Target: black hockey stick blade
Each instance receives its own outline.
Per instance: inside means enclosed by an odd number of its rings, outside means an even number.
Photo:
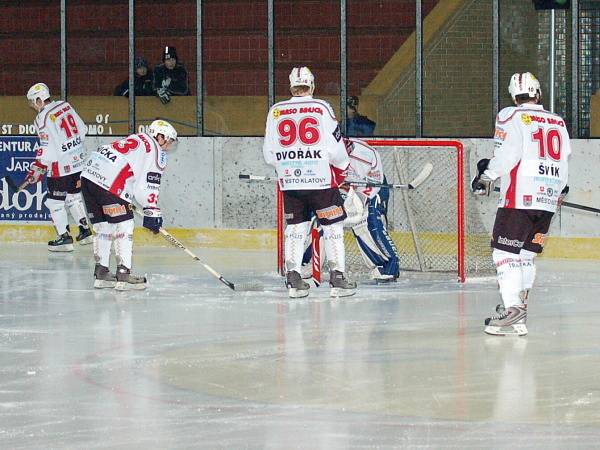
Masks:
[[[20,190],[19,187],[12,178],[8,175],[7,174],[4,178],[9,189],[10,194],[11,193],[15,193],[19,191]]]
[[[584,205],[574,203],[565,201],[561,202],[561,207],[565,207],[582,210],[595,213],[600,215],[600,209]],[[498,187],[494,187],[494,192],[500,192],[500,188]]]
[[[250,181],[277,181],[277,177],[262,176],[247,174],[243,174],[239,173],[239,179],[245,181]]]

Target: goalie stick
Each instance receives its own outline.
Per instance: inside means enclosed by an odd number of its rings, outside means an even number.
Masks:
[[[161,227],[159,230],[160,234],[172,245],[181,249],[191,257],[202,264],[203,267],[225,285],[235,291],[263,291],[264,287],[259,283],[238,283],[236,284],[228,280],[210,266],[204,262],[197,256],[173,236],[168,231]],[[138,215],[143,217],[143,214],[137,209],[134,210]]]
[[[375,187],[385,187],[397,189],[405,189],[410,190],[415,189],[425,181],[430,175],[433,169],[433,165],[430,163],[426,163],[416,177],[412,181],[407,184],[381,183],[359,182],[349,182],[343,183],[354,186]],[[244,181],[253,182],[251,181],[262,182],[268,182],[277,181],[278,177],[262,176],[247,174],[239,174],[239,179]]]
[[[564,201],[561,202],[561,207],[563,206],[565,207],[582,210],[595,213],[600,214],[600,209],[588,206],[570,202]],[[500,192],[500,188],[496,186],[495,188],[494,186],[494,192]]]

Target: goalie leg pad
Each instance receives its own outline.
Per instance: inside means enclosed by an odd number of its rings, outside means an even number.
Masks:
[[[334,271],[345,272],[345,250],[343,237],[344,235],[343,224],[341,221],[336,223],[322,226],[324,247],[330,271]]]
[[[124,266],[128,269],[131,269],[132,265],[133,239],[134,221],[132,219],[114,224],[109,224],[113,230],[114,234],[115,252],[117,264]]]
[[[364,222],[353,228],[354,235],[357,239],[358,245],[366,265],[372,269],[376,267],[381,275],[388,276],[395,278],[399,277],[399,256],[396,248],[384,225],[382,209],[383,205],[376,196],[375,198],[369,200],[368,216],[365,224]]]
[[[68,221],[68,217],[67,212],[65,208],[65,201],[52,198],[48,198],[44,201],[46,206],[49,210],[53,223],[59,236],[67,232]]]
[[[92,225],[95,232],[93,236],[93,250],[96,263],[97,263],[105,267],[109,267],[110,254],[114,235],[114,228],[116,228],[115,224],[110,224],[106,222],[100,222]]]
[[[307,221],[296,224],[288,224],[285,229],[285,267],[287,272],[294,271],[301,273],[302,271],[301,267],[304,253],[304,246],[311,226],[311,222]]]
[[[522,303],[520,293],[522,289],[523,280],[520,255],[493,248],[492,257],[496,267],[499,290],[506,310],[512,306],[520,306]]]
[[[87,227],[86,211],[82,197],[80,193],[75,194],[67,194],[65,201],[65,205],[71,215],[75,220],[77,224],[82,226]]]

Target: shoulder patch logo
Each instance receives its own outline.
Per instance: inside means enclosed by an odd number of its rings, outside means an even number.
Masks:
[[[281,114],[281,111],[277,108],[273,110],[273,116],[276,120]]]
[[[529,114],[525,113],[524,113],[522,114],[521,115],[521,121],[526,125],[530,125],[532,122],[531,116]]]

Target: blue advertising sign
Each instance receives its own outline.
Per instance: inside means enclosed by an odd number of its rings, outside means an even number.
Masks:
[[[11,193],[5,177],[10,176],[17,185],[23,182],[28,171],[31,163],[35,158],[39,141],[37,137],[26,137],[14,136],[12,137],[0,137],[0,175],[2,179],[0,189],[0,221],[51,221],[50,213],[44,204],[46,196],[46,189],[45,182],[38,182],[17,193]]]

